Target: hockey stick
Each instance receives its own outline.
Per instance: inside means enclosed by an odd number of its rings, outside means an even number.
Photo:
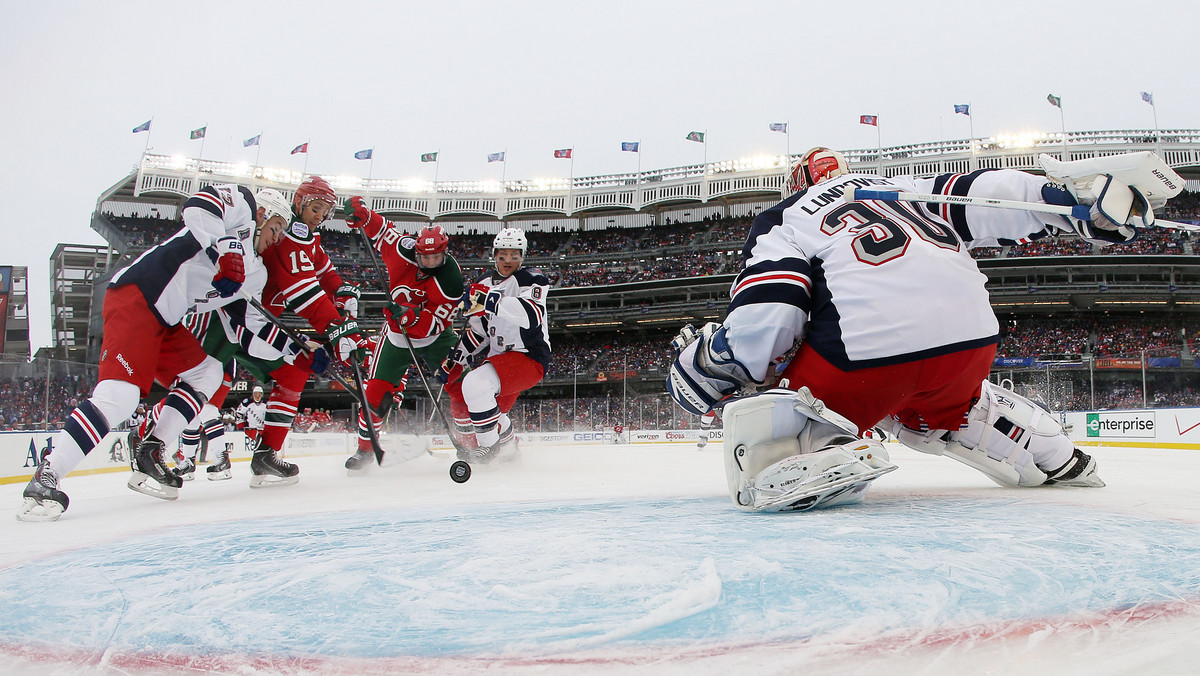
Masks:
[[[243,291],[239,294],[268,321],[299,345],[306,354],[311,356],[312,352],[304,338],[288,327],[257,300],[247,292]],[[369,411],[365,389],[361,377],[361,370],[356,360],[352,357],[351,362],[354,367],[356,382],[355,387],[331,369],[327,368],[326,374],[348,391],[353,392],[357,391],[356,399],[363,409]],[[384,453],[373,425],[368,423],[368,434],[377,460],[377,464],[381,464]]]
[[[969,196],[928,194],[894,191],[883,191],[858,188],[848,188],[844,194],[847,202],[868,200],[919,202],[947,204],[961,204],[965,206],[976,206],[1056,214],[1086,221],[1091,221],[1090,206],[1084,205],[1066,206]],[[1200,231],[1199,225],[1156,219],[1153,225],[1169,229],[1188,231]]]

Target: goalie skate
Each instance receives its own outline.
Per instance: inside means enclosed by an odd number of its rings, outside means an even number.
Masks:
[[[842,438],[843,444],[818,451],[786,458],[764,469],[737,496],[738,505],[757,511],[775,512],[790,511],[803,511],[815,508],[859,503],[871,481],[898,468],[889,459],[881,444],[877,441]]]
[[[147,436],[131,455],[131,475],[127,482],[127,486],[134,491],[156,498],[172,501],[178,499],[178,489],[182,484],[182,479],[166,466],[163,460],[164,443],[153,436]]]

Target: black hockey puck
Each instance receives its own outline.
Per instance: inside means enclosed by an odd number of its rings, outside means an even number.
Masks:
[[[449,473],[452,480],[457,483],[465,483],[471,476],[471,467],[467,462],[459,460],[453,463],[450,467]]]

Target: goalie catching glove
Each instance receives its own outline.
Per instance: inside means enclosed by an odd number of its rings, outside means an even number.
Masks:
[[[704,415],[721,399],[749,384],[759,384],[750,375],[745,366],[735,359],[726,339],[726,327],[710,321],[698,333],[689,325],[671,342],[679,354],[670,369],[667,381],[667,391],[674,401],[687,411],[696,415]]]
[[[368,343],[361,334],[356,320],[349,319],[342,322],[329,325],[326,336],[333,348],[336,357],[342,364],[350,364],[352,359],[362,360],[366,355]]]

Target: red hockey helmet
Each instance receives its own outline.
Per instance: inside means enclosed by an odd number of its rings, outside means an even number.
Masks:
[[[818,146],[809,150],[797,161],[791,166],[788,188],[792,193],[799,192],[825,180],[849,173],[847,160],[842,153],[825,147]]]
[[[296,216],[300,216],[305,205],[310,201],[314,199],[326,202],[331,206],[325,218],[332,214],[337,205],[337,196],[328,182],[319,176],[314,175],[304,180],[297,189],[293,198],[293,210]]]
[[[432,224],[425,226],[419,231],[414,248],[415,252],[419,255],[432,255],[445,252],[447,250],[449,239],[444,230],[440,225]]]

